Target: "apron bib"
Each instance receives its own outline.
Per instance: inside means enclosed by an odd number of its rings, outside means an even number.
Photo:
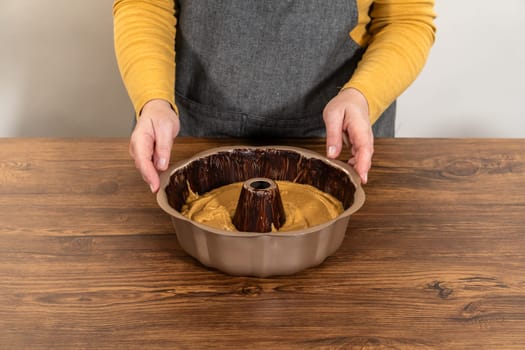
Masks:
[[[326,135],[322,114],[326,104],[350,78],[364,50],[347,35],[357,23],[357,8],[355,1],[331,0],[329,7],[324,0],[222,0],[180,0],[176,3],[178,18],[176,44],[176,99],[181,121],[180,136],[279,137],[320,137]],[[373,128],[377,137],[382,125],[382,116]],[[393,137],[393,117],[386,129],[391,129]],[[394,115],[394,106],[385,112]]]

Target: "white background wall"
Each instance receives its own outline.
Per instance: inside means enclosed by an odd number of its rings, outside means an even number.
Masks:
[[[132,125],[133,112],[118,72],[113,48],[111,0],[0,0],[0,136],[129,136]]]
[[[112,34],[111,0],[0,0],[0,136],[129,136],[133,111],[120,79],[114,56]],[[397,136],[439,137],[525,137],[525,113],[522,105],[525,101],[525,31],[523,17],[525,13],[525,0],[506,0],[498,2],[486,0],[436,0],[438,36],[425,69],[417,80],[399,99]]]
[[[525,26],[525,0],[504,0],[500,1],[478,0],[436,0],[436,11],[438,15],[436,22],[438,28],[437,39],[425,68],[414,84],[403,94],[399,101],[397,131],[397,136],[432,137],[525,137]]]

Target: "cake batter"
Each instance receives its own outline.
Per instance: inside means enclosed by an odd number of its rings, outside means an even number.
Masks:
[[[331,195],[309,185],[295,183],[287,181],[275,181],[279,189],[285,213],[286,221],[279,231],[290,231],[303,229],[323,223],[336,218],[344,210],[341,202]],[[194,221],[227,231],[237,231],[232,221],[236,208],[243,182],[236,182],[213,190],[202,195],[197,194],[191,191],[180,213]]]

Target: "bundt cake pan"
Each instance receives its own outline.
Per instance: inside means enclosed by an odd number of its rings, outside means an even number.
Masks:
[[[197,154],[190,158],[175,164],[161,174],[161,185],[157,197],[158,204],[171,218],[178,241],[183,250],[206,266],[234,275],[263,277],[294,274],[304,269],[318,265],[339,248],[345,236],[349,219],[364,204],[365,196],[358,176],[348,164],[337,160],[332,160],[310,150],[287,146],[233,146],[213,148]],[[283,180],[311,185],[339,199],[343,204],[344,211],[334,219],[319,225],[302,230],[283,232],[232,232],[218,229],[193,221],[182,215],[180,211],[189,193],[188,185],[195,192],[201,194],[230,183],[247,181],[252,178],[268,178],[276,181]]]

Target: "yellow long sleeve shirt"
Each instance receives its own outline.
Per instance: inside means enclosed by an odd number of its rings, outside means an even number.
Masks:
[[[342,88],[354,88],[362,92],[368,101],[371,123],[375,122],[386,108],[413,82],[423,67],[435,37],[433,0],[357,0],[358,24],[349,34],[352,39],[361,46],[367,49],[353,74]],[[118,64],[125,85],[135,110],[138,115],[146,102],[153,99],[164,99],[177,109],[174,95],[175,85],[175,40],[177,17],[173,0],[158,1],[138,0],[116,0],[113,5],[115,50]]]

